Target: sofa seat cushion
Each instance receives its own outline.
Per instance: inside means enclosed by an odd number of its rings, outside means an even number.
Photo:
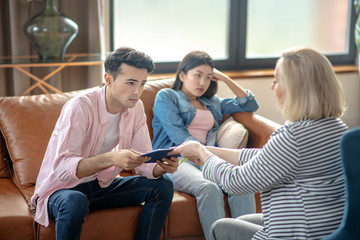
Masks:
[[[167,225],[164,226],[167,232],[166,235],[170,238],[186,237],[203,236],[202,228],[199,219],[197,212],[196,201],[195,197],[189,195],[178,191],[174,191],[174,195],[172,203],[168,214],[168,218]]]
[[[174,195],[170,209],[168,214],[168,218],[165,225],[165,235],[170,239],[205,239],[203,233],[197,210],[196,198],[188,194],[174,190]],[[227,203],[227,198],[225,194],[224,198],[225,206],[225,213],[226,217],[230,217],[230,212],[229,207]]]
[[[89,214],[85,219],[81,239],[111,239],[119,239],[130,240],[134,239],[135,233],[142,209],[142,206],[132,206],[121,208],[100,210],[91,212]],[[164,228],[163,236],[160,239],[167,235],[167,239],[205,239],[203,235],[202,228],[198,216],[196,206],[196,199],[192,196],[178,191],[174,191],[174,196]],[[42,240],[55,240],[55,222],[51,220],[48,228],[37,224],[37,239]],[[226,215],[229,216],[229,210],[226,203]]]
[[[138,205],[140,206],[135,206],[120,208],[99,210],[90,212],[86,218],[83,226],[81,238],[83,240],[94,240],[103,239],[110,240],[114,239],[133,240],[135,237],[135,231],[136,231],[142,209],[142,206]],[[45,227],[38,224],[37,227],[37,239],[42,240],[55,240],[55,221],[50,221],[49,227]]]
[[[22,195],[18,189],[11,180],[12,179],[2,178],[0,181],[0,192],[1,190],[0,199],[0,239],[14,239],[29,240],[34,239],[34,224],[32,215],[25,200]]]

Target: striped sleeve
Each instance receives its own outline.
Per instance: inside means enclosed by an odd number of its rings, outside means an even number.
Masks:
[[[243,148],[245,149],[240,149],[239,158],[238,166],[239,164],[239,166],[243,165],[254,157],[261,149],[255,148]]]
[[[214,155],[210,156],[204,165],[203,174],[205,178],[214,182],[215,182],[224,188],[229,194],[242,194],[255,192],[264,190],[273,186],[289,182],[295,178],[299,165],[297,159],[299,159],[298,152],[298,146],[296,140],[289,134],[284,134],[280,131],[279,133],[272,136],[267,144],[261,150],[245,149],[240,152],[240,158],[239,163],[245,163],[240,166],[233,165],[225,161]]]

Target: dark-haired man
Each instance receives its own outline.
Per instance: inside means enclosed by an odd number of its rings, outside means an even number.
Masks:
[[[81,234],[81,227],[88,212],[96,209],[113,208],[145,203],[139,222],[135,239],[159,239],[173,196],[173,184],[164,173],[176,171],[178,164],[178,158],[167,159],[163,162],[151,163],[143,163],[150,159],[139,155],[152,150],[143,104],[140,100],[148,74],[154,70],[154,64],[150,57],[143,53],[131,48],[124,48],[118,49],[105,60],[105,86],[92,92],[71,99],[64,105],[49,142],[37,180],[35,192],[32,198],[32,203],[36,208],[36,215],[35,220],[42,225],[48,226],[49,218],[56,221],[56,239],[79,239]],[[139,175],[121,178],[116,177],[124,169],[128,170],[134,169]]]

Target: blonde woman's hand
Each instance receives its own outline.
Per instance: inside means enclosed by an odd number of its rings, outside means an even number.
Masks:
[[[206,149],[203,145],[196,141],[187,141],[175,148],[174,149],[173,151],[169,152],[169,154],[179,154],[183,157],[188,159],[192,161],[196,164],[200,166],[202,166],[205,162],[208,156],[212,155],[212,153]]]

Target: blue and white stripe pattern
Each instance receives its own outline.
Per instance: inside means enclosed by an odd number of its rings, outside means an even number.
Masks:
[[[264,218],[264,229],[256,233],[253,239],[320,239],[337,229],[342,220],[345,202],[345,192],[344,179],[339,146],[341,135],[347,130],[347,126],[338,118],[325,118],[317,120],[304,119],[285,126],[275,131],[265,146],[261,149],[243,149],[240,154],[239,166],[232,165],[214,155],[210,156],[205,163],[203,171],[204,177],[219,184],[230,194],[240,194],[261,191],[261,199]]]

